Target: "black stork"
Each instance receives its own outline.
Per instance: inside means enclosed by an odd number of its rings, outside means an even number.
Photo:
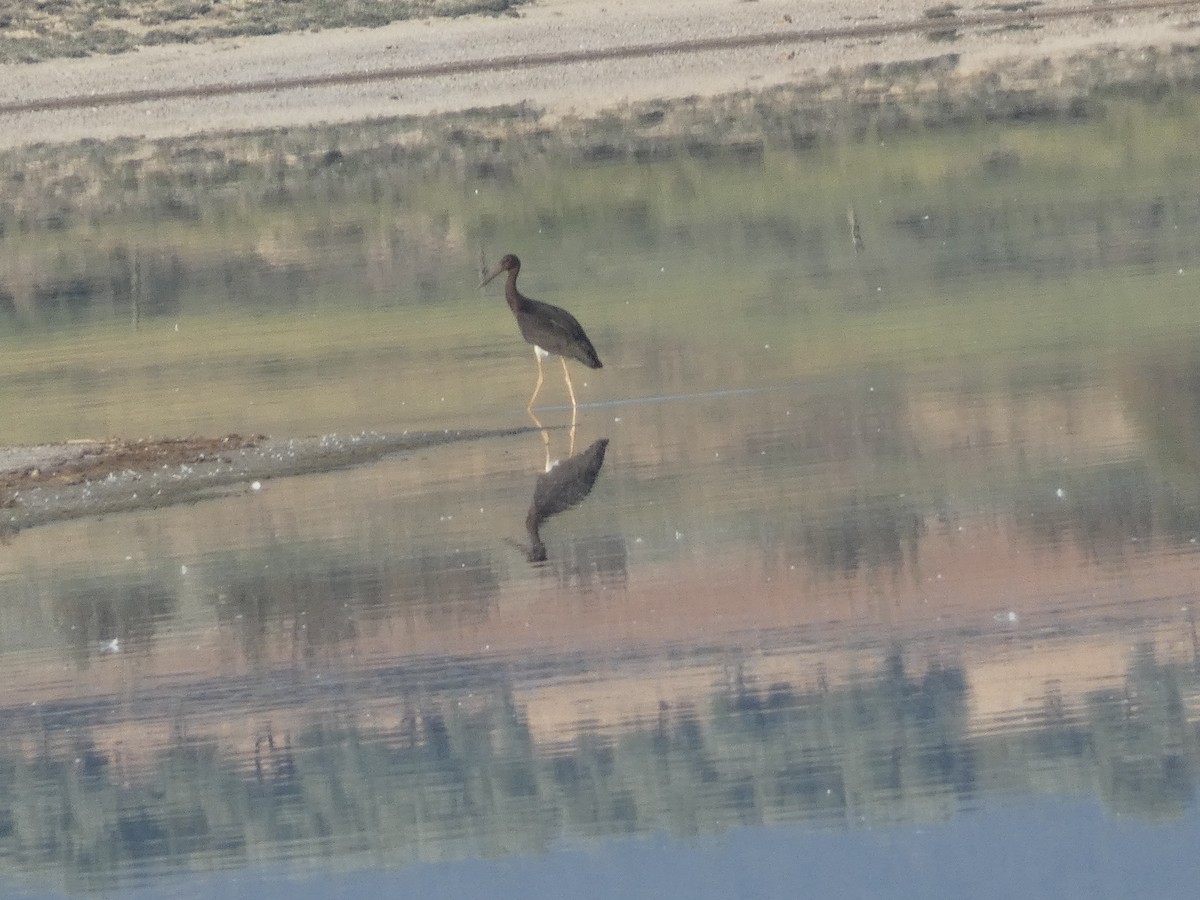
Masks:
[[[503,272],[508,272],[505,292],[506,300],[516,319],[522,337],[534,347],[538,370],[537,384],[526,408],[530,413],[543,382],[542,356],[558,355],[562,363],[573,411],[577,405],[566,362],[567,358],[574,359],[593,369],[603,367],[594,347],[579,323],[571,314],[562,308],[526,297],[517,289],[516,282],[521,266],[520,260],[514,254],[506,254],[480,284],[481,288]]]

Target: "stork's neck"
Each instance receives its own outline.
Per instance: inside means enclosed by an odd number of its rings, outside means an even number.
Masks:
[[[508,269],[505,292],[506,300],[510,308],[514,313],[521,309],[525,302],[525,298],[521,294],[516,286],[516,282],[519,272],[519,268]]]

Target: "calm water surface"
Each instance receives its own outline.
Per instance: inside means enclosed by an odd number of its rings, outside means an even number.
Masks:
[[[1172,95],[1149,103],[1116,99],[1085,119],[908,132],[795,150],[767,141],[633,159],[616,152],[526,158],[500,170],[363,187],[350,156],[293,176],[323,186],[321,202],[211,198],[186,211],[0,232],[6,441],[242,431],[283,435],[523,425],[536,370],[495,285],[477,292],[478,254],[520,253],[526,293],[570,307],[589,330],[606,367],[573,373],[581,404],[574,432],[558,362],[549,362],[535,431],[450,445],[342,472],[281,480],[190,505],[31,528],[0,544],[0,850],[6,893],[127,896],[794,896],[797,883],[828,896],[1193,896],[1197,865],[1198,675],[1195,614],[1200,563],[1200,440],[1198,98]]]

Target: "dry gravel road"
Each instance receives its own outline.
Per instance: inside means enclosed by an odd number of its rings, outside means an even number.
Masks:
[[[515,16],[408,21],[377,29],[356,29],[225,40],[205,44],[146,48],[123,55],[0,67],[0,146],[132,136],[161,137],[191,133],[344,121],[529,102],[552,113],[586,113],[624,101],[717,93],[786,82],[835,69],[957,52],[966,71],[1005,56],[1052,57],[1110,45],[1161,46],[1200,40],[1200,0],[1156,0],[1098,5],[1060,0],[1037,3],[974,2],[955,7],[927,2],[863,0],[543,0]]]

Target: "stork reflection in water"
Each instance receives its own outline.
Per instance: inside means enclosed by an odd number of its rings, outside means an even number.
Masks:
[[[603,464],[609,439],[601,437],[580,453],[561,461],[549,468],[546,473],[538,476],[532,502],[527,514],[525,525],[531,544],[526,556],[530,562],[544,562],[547,557],[545,546],[540,536],[540,526],[546,519],[578,504],[591,492]]]

